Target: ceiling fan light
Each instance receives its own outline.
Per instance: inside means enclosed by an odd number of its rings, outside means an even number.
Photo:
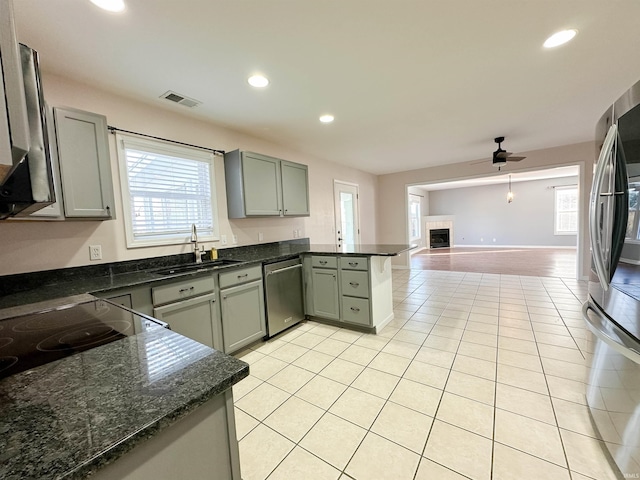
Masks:
[[[330,123],[334,121],[334,116],[330,114],[324,114],[319,117],[320,122],[325,123]]]
[[[578,32],[576,29],[569,29],[557,32],[552,35],[544,42],[543,46],[546,48],[553,48],[564,44],[568,42],[574,38]]]

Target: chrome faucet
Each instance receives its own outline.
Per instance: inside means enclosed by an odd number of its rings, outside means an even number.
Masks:
[[[191,241],[193,244],[193,248],[195,260],[196,263],[202,263],[202,254],[199,249],[198,244],[196,225],[192,223]]]

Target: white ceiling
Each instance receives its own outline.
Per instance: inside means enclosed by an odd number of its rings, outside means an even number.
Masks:
[[[514,153],[592,140],[595,123],[607,106],[640,78],[640,28],[640,0],[127,0],[127,9],[121,14],[104,13],[87,0],[14,0],[19,40],[40,51],[42,69],[114,92],[195,116],[325,159],[379,174],[485,158],[495,149],[494,136],[507,136],[502,147]],[[549,34],[569,26],[580,31],[572,43],[546,51],[541,45]],[[204,102],[193,110],[157,98],[169,89]],[[259,91],[247,85],[246,78],[258,70],[270,78],[271,86]],[[320,124],[318,116],[329,111],[337,117],[333,124]]]

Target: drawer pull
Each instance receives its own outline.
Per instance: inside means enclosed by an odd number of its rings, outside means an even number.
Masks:
[[[195,289],[194,288],[192,285],[191,287],[187,288],[183,288],[179,290],[179,293],[182,293],[187,292]]]
[[[359,262],[349,262],[349,264],[351,267],[355,267],[359,265]]]
[[[245,274],[239,275],[237,275],[237,278],[240,279],[248,276],[248,275],[246,272]]]
[[[325,260],[319,260],[318,264],[319,263],[321,265],[326,265],[328,262]]]
[[[352,311],[356,313],[360,312],[360,309],[357,307],[350,307],[351,311]]]
[[[360,285],[359,284],[358,282],[351,282],[349,283],[352,287],[356,288]]]

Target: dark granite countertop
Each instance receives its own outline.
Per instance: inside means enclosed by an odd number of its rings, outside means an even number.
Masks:
[[[7,480],[20,479],[83,478],[130,450],[140,441],[146,439],[248,375],[249,369],[247,364],[168,330],[159,328],[119,340],[0,380],[0,478]],[[0,319],[40,309],[59,307],[67,302],[85,300],[93,293],[151,284],[173,278],[194,275],[202,275],[202,271],[169,275],[159,274],[159,269],[192,263],[192,254],[177,255],[0,277]],[[356,246],[312,245],[306,239],[219,250],[220,258],[240,260],[238,264],[216,267],[205,261],[202,266],[207,271],[235,268],[292,258],[302,253],[378,256],[393,256],[410,249],[410,245],[364,245]],[[162,355],[161,367],[152,359]]]
[[[0,276],[0,291],[4,293],[0,298],[0,310],[65,297],[90,293],[97,293],[124,288],[145,285],[191,275],[200,275],[208,269],[212,272],[227,269],[243,267],[258,263],[268,263],[295,257],[302,253],[375,256],[394,256],[411,249],[411,245],[345,245],[340,248],[330,244],[309,244],[307,238],[297,241],[286,241],[231,248],[219,250],[219,258],[240,260],[237,264],[222,266],[211,266],[210,262],[204,260],[201,270],[171,275],[158,274],[158,270],[173,266],[193,263],[193,254],[185,254],[71,268],[5,276]],[[8,313],[0,311],[0,318],[6,317]]]
[[[249,367],[243,362],[164,328],[157,328],[38,367],[0,380],[0,476],[3,480],[46,479],[80,479],[111,462],[160,430],[166,427],[248,375]]]

